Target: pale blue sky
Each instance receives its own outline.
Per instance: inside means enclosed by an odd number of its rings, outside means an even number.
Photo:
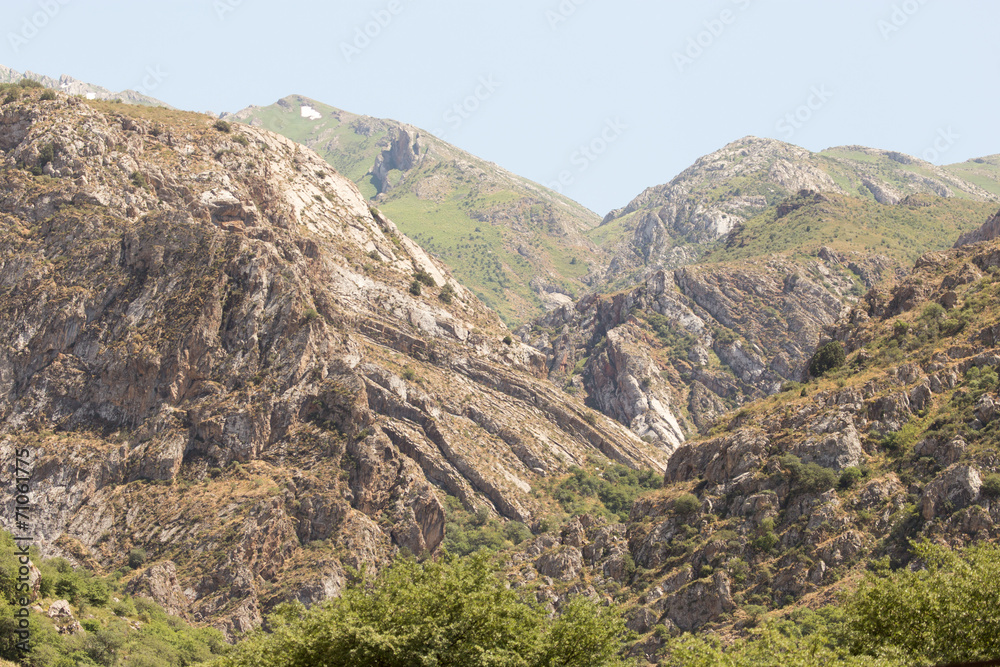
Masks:
[[[1000,125],[997,121],[1000,3],[978,0],[717,0],[702,2],[615,0],[437,0],[361,0],[324,2],[245,0],[6,0],[0,64],[56,76],[62,73],[116,90],[146,86],[150,94],[176,106],[194,110],[231,111],[298,93],[353,112],[392,118],[443,133],[447,141],[546,185],[564,179],[560,189],[601,214],[624,204],[646,187],[666,182],[699,157],[745,135],[773,136],[817,151],[833,145],[858,144],[897,150],[947,163],[1000,152]],[[367,44],[356,34],[367,27],[372,36]]]

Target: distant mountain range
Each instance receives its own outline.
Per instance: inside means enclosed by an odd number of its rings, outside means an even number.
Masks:
[[[70,95],[79,95],[92,100],[119,100],[126,103],[150,106],[159,106],[169,108],[174,108],[164,102],[136,90],[127,90],[119,92],[114,92],[100,86],[80,81],[70,76],[63,74],[58,79],[29,71],[23,73],[4,66],[0,64],[0,83],[14,83],[22,79],[34,80],[46,87],[63,92]],[[143,77],[137,84],[153,89],[161,82],[164,75],[157,70],[150,68],[144,73]]]

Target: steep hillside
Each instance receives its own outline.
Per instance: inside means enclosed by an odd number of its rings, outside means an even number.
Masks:
[[[833,148],[817,153],[775,140],[746,137],[704,157],[667,184],[646,189],[629,204],[608,214],[600,227],[589,234],[596,240],[621,238],[611,243],[615,252],[606,278],[614,285],[647,271],[680,266],[699,260],[708,249],[710,242],[720,239],[757,216],[773,211],[779,204],[803,190],[839,194],[887,205],[897,205],[912,195],[931,195],[948,199],[996,202],[999,180],[987,161],[942,168],[900,153],[854,146]],[[839,227],[834,220],[825,226],[819,224],[815,233],[831,235]]]
[[[23,79],[35,81],[47,88],[68,94],[81,96],[87,99],[108,101],[119,100],[124,103],[169,108],[174,108],[169,105],[146,94],[133,90],[114,92],[100,86],[80,81],[68,75],[63,74],[58,79],[28,71],[20,73],[0,64],[0,83],[15,83]],[[146,70],[143,77],[147,84],[154,87],[160,83],[164,75],[158,70]]]
[[[598,293],[557,310],[518,330],[522,340],[546,354],[551,379],[649,440],[675,448],[687,435],[708,430],[716,417],[746,402],[778,391],[784,382],[804,380],[808,361],[824,330],[852,307],[866,291],[895,278],[924,252],[946,248],[996,211],[996,195],[977,185],[903,154],[856,147],[836,148],[817,154],[781,142],[750,137],[703,158],[666,185],[648,189],[625,208],[611,213],[591,235],[595,240],[621,238]],[[988,161],[967,163],[987,170]]]
[[[853,589],[861,575],[885,556],[893,569],[915,562],[910,539],[957,547],[1000,539],[1000,248],[994,227],[981,243],[925,255],[893,288],[868,291],[862,302],[822,332],[846,350],[846,362],[803,384],[789,384],[779,393],[747,404],[718,422],[709,434],[681,445],[668,462],[664,489],[639,498],[626,522],[610,522],[583,515],[535,541],[515,558],[518,582],[543,587],[546,599],[558,600],[574,590],[612,597],[629,607],[629,627],[642,635],[634,653],[653,662],[665,641],[683,631],[709,632],[730,638],[747,634],[767,617],[800,619],[803,625],[788,632],[809,632],[809,618],[801,610],[837,602],[837,592]],[[587,495],[586,486],[563,482],[569,501]]]
[[[12,469],[15,450],[27,448],[32,465],[30,532],[42,552],[107,571],[122,568],[131,549],[143,548],[149,566],[128,575],[128,584],[150,589],[161,604],[188,618],[237,634],[260,622],[262,613],[282,600],[313,602],[338,593],[348,567],[377,566],[397,553],[431,553],[447,535],[446,524],[467,520],[508,522],[507,544],[524,540],[556,503],[545,482],[577,465],[662,471],[669,451],[643,440],[550,384],[541,354],[509,336],[501,320],[312,151],[266,130],[178,111],[78,99],[30,90],[0,106],[0,320],[0,459]],[[11,507],[14,490],[6,487],[2,500]],[[2,526],[13,530],[13,512],[6,513]]]
[[[469,154],[417,128],[396,121],[360,116],[299,96],[289,96],[268,107],[251,107],[223,117],[268,129],[314,149],[399,225],[400,229],[445,263],[460,281],[509,322],[521,322],[567,302],[587,288],[589,272],[601,270],[603,257],[598,247],[583,235],[600,223],[599,217],[574,201]]]

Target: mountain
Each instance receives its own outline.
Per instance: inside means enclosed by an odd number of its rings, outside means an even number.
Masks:
[[[700,259],[711,242],[718,240],[802,190],[842,195],[890,206],[905,202],[907,197],[926,195],[950,199],[989,202],[1000,201],[1000,174],[989,159],[942,168],[901,153],[855,146],[833,148],[817,153],[776,140],[747,137],[701,158],[667,184],[646,189],[626,206],[609,213],[591,238],[618,238],[607,277],[613,285],[621,285],[645,271],[677,267]]]
[[[23,79],[36,81],[46,87],[71,95],[77,95],[93,100],[118,100],[125,103],[170,108],[174,107],[143,93],[133,90],[127,90],[116,93],[100,86],[80,81],[68,75],[61,75],[58,79],[28,71],[21,73],[0,64],[0,83],[15,83]],[[163,81],[164,74],[157,69],[148,68],[143,77],[144,85],[154,88]]]
[[[234,636],[259,624],[264,613],[283,600],[310,603],[338,594],[351,568],[377,567],[396,555],[433,553],[453,524],[496,544],[514,544],[546,529],[557,503],[551,481],[582,465],[632,480],[643,470],[657,482],[670,451],[640,438],[549,383],[541,353],[511,337],[500,319],[314,152],[266,130],[187,112],[82,99],[29,88],[3,105],[0,234],[0,435],[4,465],[14,466],[15,451],[26,450],[32,463],[30,535],[43,554],[106,573],[122,569],[129,589],[149,591],[166,609]],[[136,550],[145,555],[138,570],[127,569]],[[2,500],[12,507],[15,487],[5,487]],[[2,527],[16,530],[9,512]]]
[[[943,249],[997,211],[997,196],[981,186],[899,153],[856,147],[830,149],[818,155],[782,142],[748,137],[702,158],[666,185],[648,189],[627,206],[609,214],[590,237],[607,240],[614,253],[607,272],[592,294],[519,328],[520,339],[546,354],[551,379],[645,438],[673,449],[693,434],[709,430],[716,418],[744,403],[778,392],[785,383],[805,380],[808,363],[827,328],[858,304],[867,291],[890,284],[924,252]],[[987,183],[988,159],[962,168],[980,170],[976,183]]]
[[[510,323],[521,323],[547,310],[569,302],[588,288],[590,273],[602,269],[603,251],[584,236],[601,222],[597,215],[572,200],[459,149],[418,128],[396,121],[360,116],[296,95],[265,107],[252,107],[222,117],[274,131],[313,149],[358,186],[362,193],[397,223],[401,230],[446,264],[456,277]]]
[[[954,548],[1000,540],[1000,379],[1000,309],[1000,248],[994,219],[984,226],[978,243],[926,254],[889,289],[873,290],[823,330],[822,339],[846,351],[846,361],[803,383],[790,383],[776,394],[750,402],[718,419],[710,432],[685,442],[668,460],[664,488],[637,498],[627,521],[616,524],[581,515],[522,549],[523,556],[514,559],[518,582],[529,582],[541,571],[552,580],[547,599],[562,599],[583,580],[599,595],[611,596],[628,610],[629,627],[641,635],[633,654],[651,662],[669,639],[683,632],[701,632],[723,638],[750,637],[763,618],[790,620],[784,632],[808,634],[835,615],[810,615],[810,611],[833,603],[883,558],[892,569],[920,566],[911,545],[923,540]],[[569,486],[571,504],[584,488]]]

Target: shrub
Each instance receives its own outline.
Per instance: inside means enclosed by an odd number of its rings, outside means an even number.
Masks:
[[[511,335],[507,333],[502,340],[504,344],[509,346],[513,344],[513,339]]]
[[[227,133],[231,132],[231,124],[221,119],[218,119],[214,124],[215,129],[221,132]]]
[[[130,550],[127,562],[129,567],[133,569],[137,569],[143,565],[147,558],[147,552],[142,547],[135,547]]]
[[[246,665],[327,665],[331,667],[355,665],[558,665],[565,667],[623,665],[618,655],[624,648],[627,635],[620,610],[615,606],[603,606],[582,595],[571,598],[551,620],[546,609],[510,586],[486,553],[463,559],[451,555],[421,563],[400,559],[372,576],[350,583],[340,596],[306,610],[301,604],[282,604],[267,620],[273,632],[258,632],[240,644],[233,656],[222,660],[219,667],[238,667]]]
[[[701,503],[695,494],[686,493],[677,498],[673,504],[673,511],[680,516],[687,517],[701,510]]]
[[[843,366],[846,361],[846,354],[842,344],[838,341],[830,341],[819,348],[810,360],[808,372],[812,377],[819,377],[829,371]]]
[[[443,302],[447,304],[451,304],[455,295],[455,291],[451,284],[446,282],[442,288],[438,298]]]
[[[306,320],[311,322],[319,317],[319,314],[317,310],[313,308],[309,308],[304,310],[303,315]]]
[[[779,463],[788,473],[792,486],[797,490],[810,493],[822,493],[834,487],[839,481],[836,472],[830,468],[826,468],[815,463],[803,464],[797,456],[789,454],[779,457]]]
[[[25,78],[20,79],[17,84],[20,88],[36,89],[40,89],[44,87],[40,82]]]
[[[409,291],[412,295],[416,296],[420,296],[422,292],[422,287],[420,281],[415,279],[411,283],[409,287]]]
[[[44,168],[48,163],[53,162],[55,150],[53,143],[46,143],[41,149],[39,155],[39,167]]]
[[[996,473],[988,474],[983,477],[981,491],[986,496],[995,498],[1000,496],[1000,474]]]
[[[750,541],[751,547],[760,552],[765,553],[770,553],[777,547],[780,541],[776,533],[772,530],[763,530]]]
[[[431,275],[422,269],[418,269],[414,274],[414,279],[420,283],[429,287],[436,287],[436,283]]]
[[[57,96],[54,91],[50,90],[46,90],[40,95],[40,100],[45,101],[50,101],[55,100]]]
[[[854,467],[844,468],[841,474],[838,485],[841,489],[849,489],[855,486],[864,476],[863,472],[860,468]]]
[[[933,302],[927,304],[923,309],[920,316],[920,319],[930,321],[936,321],[941,319],[945,313],[944,307],[937,303]]]
[[[137,187],[142,188],[146,188],[148,185],[147,181],[144,175],[140,171],[136,171],[131,174],[130,181]]]
[[[894,648],[902,664],[934,664],[986,660],[1000,655],[1000,616],[996,612],[996,601],[1000,595],[1000,550],[996,545],[984,544],[974,545],[960,552],[924,542],[916,545],[914,554],[923,566],[918,570],[903,568],[890,573],[886,567],[868,575],[856,591],[848,596],[845,607],[847,618],[844,640],[851,653],[873,655]]]

